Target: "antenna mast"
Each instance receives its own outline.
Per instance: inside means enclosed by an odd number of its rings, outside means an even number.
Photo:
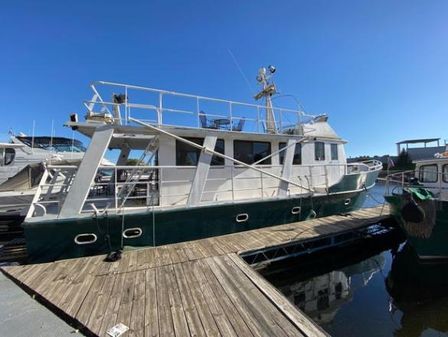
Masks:
[[[273,134],[277,133],[276,123],[272,103],[272,95],[277,94],[276,88],[274,83],[270,83],[269,81],[277,69],[271,65],[267,69],[264,67],[260,68],[258,72],[257,80],[263,88],[254,98],[258,100],[265,98],[266,112],[266,132]]]

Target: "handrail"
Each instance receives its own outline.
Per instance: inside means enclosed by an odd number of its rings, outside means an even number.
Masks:
[[[129,183],[109,179],[92,182],[90,193],[84,205],[90,202],[99,203],[98,209],[106,204],[107,200],[110,204],[115,202],[115,206],[112,210],[119,212],[126,207],[139,207],[139,200],[145,205],[153,206],[158,205],[164,200],[162,206],[175,205],[182,205],[186,200],[189,194],[188,190],[182,191],[168,187],[180,184],[187,187],[192,183],[191,179],[182,180],[176,179],[162,180],[164,170],[179,169],[195,170],[196,166],[146,166],[142,167],[136,166],[101,166],[98,171],[111,171],[111,177],[117,177],[120,170],[126,170],[139,169],[157,171],[152,177],[142,176],[142,180],[132,182],[136,187],[136,194],[128,197],[130,204],[116,204],[117,192],[129,184]],[[235,165],[228,165],[224,167],[232,171],[226,173],[226,177],[211,177],[206,180],[211,183],[203,192],[201,202],[209,202],[213,200],[220,200],[232,202],[242,199],[247,193],[254,196],[258,194],[260,198],[277,197],[276,191],[278,187],[273,181],[277,179],[268,175],[263,171],[248,176],[243,173],[250,170],[240,171],[242,175],[236,174]],[[346,164],[322,164],[319,168],[311,166],[303,167],[295,166],[301,170],[300,175],[293,178],[293,182],[300,183],[290,185],[300,187],[292,193],[288,192],[289,197],[299,194],[305,195],[316,186],[312,184],[309,174],[313,174],[313,180],[320,179],[314,183],[325,185],[328,190],[328,170],[322,170],[323,167],[339,167],[343,169]],[[43,196],[45,192],[50,186],[64,187],[68,184],[58,182],[53,185],[46,183],[41,183],[40,188]],[[35,200],[43,204],[58,204],[58,201],[50,201]],[[282,167],[279,165],[271,165],[274,169]],[[92,212],[83,207],[83,213]],[[238,181],[245,181],[245,185],[240,185]],[[52,213],[58,210],[55,208],[48,212]],[[307,168],[314,169],[308,173]],[[215,188],[214,182],[219,183]],[[61,197],[65,195],[63,190]]]
[[[102,165],[98,167],[101,169],[108,170],[106,169],[112,170],[116,168],[119,169],[131,169],[135,168],[148,169],[152,168],[156,169],[160,168],[169,169],[196,169],[196,165],[186,165],[182,166],[170,165],[145,166],[141,165],[142,166],[128,165],[124,165],[108,166]],[[330,163],[326,164],[318,164],[314,165],[308,164],[292,165],[295,167],[323,167],[327,166],[340,167],[344,167],[348,164],[339,164]],[[210,168],[227,168],[234,167],[239,169],[242,165],[222,165],[210,166]],[[282,165],[277,165],[264,164],[256,166],[259,168],[282,168]],[[250,164],[245,164],[244,167],[245,167]]]
[[[417,178],[418,170],[406,170],[392,173],[386,176],[386,191],[387,195],[390,195],[390,183],[399,183],[402,189],[405,187],[415,185],[414,182],[409,181],[409,178]],[[439,190],[439,194],[443,190],[448,189],[448,182],[444,181],[447,176],[448,178],[448,174],[443,172],[433,172],[433,174],[437,175],[437,182],[424,182],[417,181],[424,186],[425,188]],[[438,186],[434,186],[426,185],[424,184],[438,184]]]
[[[290,186],[286,196],[312,194],[317,187],[328,189],[333,182],[329,182],[330,169],[336,167],[338,174],[347,174],[347,167],[363,167],[358,172],[369,172],[369,168],[376,168],[381,164],[377,161],[370,161],[363,163],[327,163],[296,165],[292,166],[297,170],[292,178],[287,180],[277,174],[284,165],[249,165],[197,144],[193,142],[192,146],[215,155],[229,159],[234,164],[209,167],[216,172],[225,168],[224,177],[220,174],[206,179],[211,185],[205,188],[202,194],[201,202],[209,202],[213,200],[219,200],[230,202],[253,197],[269,198],[278,196],[278,187],[275,182],[286,181]],[[188,187],[192,180],[188,179],[180,181],[176,175],[165,180],[168,170],[196,170],[196,166],[159,165],[155,166],[149,165],[140,166],[132,165],[120,165],[114,166],[98,165],[99,178],[92,182],[89,194],[84,205],[89,201],[97,203],[98,209],[103,207],[106,201],[115,202],[114,210],[118,212],[126,207],[137,207],[141,203],[146,204],[147,207],[177,205],[183,204],[188,196]],[[48,184],[45,178],[40,183],[37,195],[59,195],[62,201],[67,192],[78,167],[74,165],[47,165],[46,173],[52,170],[58,170],[64,174],[64,180]],[[116,200],[120,190],[134,184],[136,193],[129,196],[129,203],[119,205]],[[120,170],[126,171],[143,172],[132,179],[123,178],[127,181],[116,181],[120,174]],[[40,201],[43,205],[54,201],[43,201],[38,197],[33,199],[32,208]],[[172,184],[182,184],[182,189],[174,189]],[[49,190],[53,187],[59,187],[56,192]],[[48,212],[56,212],[57,208],[53,208]],[[239,181],[247,181],[242,186]],[[185,143],[190,141],[181,138]],[[83,206],[83,212],[87,210]]]
[[[150,121],[157,125],[168,125],[181,126],[185,122],[167,123],[164,119],[164,113],[180,113],[193,115],[196,119],[194,126],[201,128],[210,128],[201,123],[200,115],[219,117],[228,119],[230,123],[227,127],[231,130],[236,131],[244,131],[242,130],[233,130],[234,122],[242,120],[255,123],[255,130],[251,129],[250,131],[246,128],[245,132],[250,132],[267,133],[264,120],[260,114],[260,111],[264,111],[266,107],[262,105],[189,94],[134,85],[103,81],[97,81],[90,84],[94,94],[91,100],[84,101],[84,105],[93,117],[102,116],[106,110],[109,119],[115,123],[121,123],[128,124],[132,122],[132,109],[144,109],[156,114],[156,118],[151,118]],[[303,110],[280,107],[273,107],[275,114],[278,114],[278,125],[276,125],[277,131],[281,133],[285,130],[285,124],[289,128],[314,119],[317,115],[307,114]],[[100,94],[99,86],[108,86],[121,88],[124,92],[126,99],[120,103],[108,101],[103,99]],[[129,102],[128,94],[129,90],[137,90],[152,93],[154,97],[151,97],[152,104],[147,103]],[[189,108],[185,109],[177,107],[167,106],[166,101],[166,97],[178,97],[193,100],[195,106],[187,104]],[[219,109],[221,113],[212,112],[204,113],[202,107],[206,110],[211,107],[206,104],[224,104]],[[234,114],[237,109],[252,109],[245,112],[255,116],[242,116],[241,113]],[[100,111],[95,111],[96,104],[101,107]],[[124,107],[124,116],[123,118],[120,106]],[[113,111],[116,115],[112,114],[109,108],[111,106]],[[217,129],[227,128],[219,126]],[[148,120],[148,118],[143,118],[143,120]]]
[[[126,84],[113,82],[103,81],[96,81],[92,84],[99,84],[112,86],[116,86],[130,89],[134,89],[147,91],[170,95],[192,98],[202,100],[206,100],[224,103],[230,103],[232,104],[248,106],[249,107],[264,108],[266,106],[249,103],[241,102],[210,97],[190,94],[183,93],[153,88],[140,86]],[[284,111],[293,112],[299,112],[303,114],[303,116],[307,116],[314,117],[314,115],[308,115],[304,113],[304,111],[286,108],[279,108],[275,107],[274,109],[279,109]]]

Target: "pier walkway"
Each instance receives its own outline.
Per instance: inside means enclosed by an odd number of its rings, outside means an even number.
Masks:
[[[318,237],[329,237],[339,233],[354,231],[385,220],[389,217],[389,207],[358,210],[346,216],[339,215],[187,242],[124,252],[121,260],[114,262],[104,262],[104,255],[39,264],[7,267],[1,268],[5,274],[56,313],[79,328],[84,334],[106,336],[106,331],[116,324],[122,323],[130,328],[123,336],[300,336],[318,337],[329,336],[321,328],[295,307],[276,289],[246,263],[239,255]]]

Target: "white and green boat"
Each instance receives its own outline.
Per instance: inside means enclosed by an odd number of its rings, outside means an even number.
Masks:
[[[261,105],[243,103],[116,83],[98,82],[91,85],[94,97],[85,103],[87,113],[85,122],[78,122],[77,115],[72,115],[68,126],[91,138],[90,144],[79,166],[48,165],[23,225],[25,230],[28,252],[31,262],[105,253],[129,246],[153,246],[220,235],[351,211],[362,206],[367,190],[374,185],[381,166],[380,162],[347,163],[344,148],[345,141],[329,126],[327,115],[311,116],[300,110],[274,107],[271,100],[277,89],[270,80],[275,68],[260,68],[258,79],[262,88],[255,98],[265,102]],[[108,149],[119,149],[119,156],[114,167],[100,165]],[[129,166],[127,160],[137,154],[139,158],[137,165]],[[108,102],[104,97],[113,97]]]
[[[448,259],[448,151],[437,158],[415,161],[416,167],[415,171],[409,171],[392,174],[387,179],[388,188],[385,198],[390,205],[392,213],[407,236],[407,240],[421,260],[441,260]]]

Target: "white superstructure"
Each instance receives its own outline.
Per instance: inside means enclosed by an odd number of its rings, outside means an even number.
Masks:
[[[94,94],[91,100],[84,102],[87,109],[86,122],[78,122],[77,115],[72,115],[68,126],[92,139],[83,161],[79,167],[48,167],[68,177],[56,209],[60,218],[79,216],[83,213],[101,212],[120,213],[128,206],[140,211],[145,208],[170,209],[181,207],[193,207],[219,203],[229,203],[325,195],[361,191],[372,186],[375,179],[369,181],[368,176],[372,173],[377,174],[382,164],[376,161],[347,164],[344,148],[345,140],[339,137],[329,124],[327,115],[312,116],[298,110],[272,107],[270,95],[276,92],[269,83],[262,82],[263,88],[256,98],[266,100],[266,105],[257,105],[136,86],[101,81],[91,85]],[[99,164],[107,149],[119,149],[120,154],[115,167],[106,167]],[[46,215],[52,207],[44,200],[40,202],[48,189],[48,182],[43,184],[35,201]],[[139,166],[126,166],[132,152],[140,156]],[[42,214],[31,209],[29,217]],[[345,186],[344,179],[351,180],[351,185]],[[103,97],[113,97],[110,102]],[[111,177],[105,183],[103,177]]]

